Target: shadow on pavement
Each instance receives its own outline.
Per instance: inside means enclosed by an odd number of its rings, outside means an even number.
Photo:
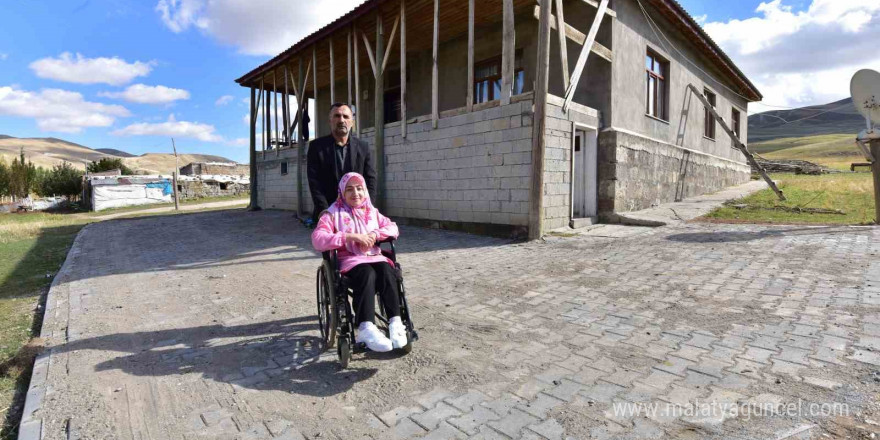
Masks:
[[[839,233],[851,233],[855,230],[851,227],[841,226],[828,226],[826,227],[814,227],[788,228],[782,227],[765,229],[760,231],[722,231],[689,233],[673,234],[666,237],[667,240],[680,242],[701,243],[726,242],[743,242],[764,239],[800,235],[834,234]]]
[[[370,378],[378,371],[374,368],[358,369],[355,359],[347,370],[341,370],[336,358],[335,349],[325,351],[320,338],[315,336],[317,320],[316,315],[254,324],[231,326],[215,325],[178,329],[117,334],[79,340],[54,348],[56,353],[90,350],[107,353],[127,353],[99,363],[95,367],[96,371],[118,370],[134,376],[164,376],[196,373],[207,379],[255,390],[275,390],[304,395],[326,397],[349,391],[355,383]]]

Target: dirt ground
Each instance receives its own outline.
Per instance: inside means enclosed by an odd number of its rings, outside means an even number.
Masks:
[[[108,221],[89,225],[81,232],[51,291],[42,334],[51,348],[38,360],[21,438],[67,439],[72,438],[155,439],[260,438],[307,439],[468,438],[578,439],[595,438],[869,438],[880,430],[880,232],[873,228],[833,227],[818,228],[699,224],[633,229],[619,237],[555,237],[527,244],[452,232],[403,227],[399,247],[409,299],[421,337],[411,354],[356,354],[348,370],[339,369],[335,352],[321,347],[315,312],[315,272],[321,257],[311,249],[308,232],[284,211],[247,212],[241,210]]]

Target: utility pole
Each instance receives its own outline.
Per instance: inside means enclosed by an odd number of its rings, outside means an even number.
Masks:
[[[178,182],[179,164],[179,160],[178,155],[176,150],[176,146],[173,138],[171,138],[175,159],[175,169],[173,173],[172,179],[175,209],[175,210],[179,210],[179,203]]]

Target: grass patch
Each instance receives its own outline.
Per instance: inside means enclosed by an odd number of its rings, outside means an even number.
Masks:
[[[793,159],[806,160],[832,169],[849,170],[852,162],[866,162],[855,143],[855,136],[851,134],[830,134],[792,138],[786,138],[750,144],[749,149],[768,159]]]
[[[772,174],[771,177],[779,182],[779,186],[788,200],[781,202],[769,188],[746,197],[734,200],[726,205],[707,214],[704,219],[741,222],[790,224],[842,224],[853,225],[874,223],[873,179],[871,173],[856,173],[852,174],[801,175],[787,174]],[[844,211],[844,215],[836,214],[821,214],[789,211],[785,208],[795,210],[799,208],[813,208]],[[737,208],[731,205],[745,205],[745,208]]]

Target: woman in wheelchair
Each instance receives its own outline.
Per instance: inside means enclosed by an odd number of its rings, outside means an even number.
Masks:
[[[381,253],[378,243],[390,237],[396,238],[399,234],[397,225],[379,212],[371,203],[364,179],[360,174],[352,172],[344,175],[338,184],[338,199],[322,213],[311,238],[314,248],[321,252],[337,249],[340,272],[346,276],[353,292],[356,324],[358,328],[356,342],[365,344],[372,351],[387,352],[407,345],[406,329],[401,320],[398,286],[393,263]],[[377,289],[389,319],[389,337],[385,336],[375,324],[375,297]]]

